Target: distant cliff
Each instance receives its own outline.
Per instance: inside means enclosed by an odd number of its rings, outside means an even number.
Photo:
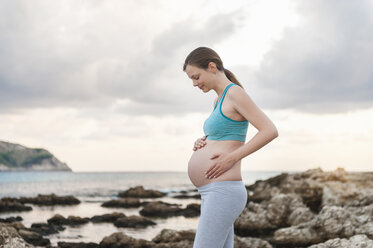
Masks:
[[[31,171],[35,170],[40,171],[44,170],[51,171],[73,171],[67,165],[67,164],[60,161],[49,152],[47,150],[40,148],[30,148],[17,144],[10,143],[8,142],[0,141],[0,171]]]

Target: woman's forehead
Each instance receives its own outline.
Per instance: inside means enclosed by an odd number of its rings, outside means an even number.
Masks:
[[[191,77],[195,74],[201,71],[200,70],[198,67],[196,67],[191,65],[187,65],[185,70],[188,76]]]

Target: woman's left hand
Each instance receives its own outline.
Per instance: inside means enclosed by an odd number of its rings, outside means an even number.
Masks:
[[[206,171],[206,178],[210,179],[219,177],[219,176],[231,168],[235,163],[236,162],[230,154],[226,153],[215,153],[209,158],[212,159],[216,159],[215,163]]]

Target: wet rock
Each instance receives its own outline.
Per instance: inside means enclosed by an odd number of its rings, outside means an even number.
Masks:
[[[195,194],[181,193],[180,194],[171,196],[172,198],[181,199],[201,199],[201,195],[199,193]]]
[[[100,206],[105,207],[112,207],[119,208],[117,207],[124,208],[136,208],[141,206],[141,203],[139,199],[138,198],[128,197],[127,198],[123,198],[116,200],[112,200],[105,202]]]
[[[62,225],[66,223],[66,218],[63,216],[59,214],[55,214],[54,216],[47,220],[47,221],[49,224]]]
[[[3,212],[15,212],[28,211],[32,210],[32,207],[25,205],[17,200],[18,199],[7,197],[5,197],[0,200],[0,213]]]
[[[33,223],[29,229],[28,230],[35,232],[43,236],[57,233],[66,229],[65,227],[59,225],[55,225],[46,223]]]
[[[156,198],[164,196],[168,194],[155,190],[147,190],[142,187],[144,186],[135,186],[137,187],[132,187],[129,189],[125,191],[120,192],[118,195],[120,197],[129,197],[148,198]]]
[[[76,243],[70,242],[59,242],[57,243],[59,248],[98,248],[100,247],[99,244],[91,242],[87,243],[83,242],[74,242]]]
[[[202,205],[195,203],[191,203],[187,205],[186,208],[181,210],[180,214],[186,217],[196,217],[200,215],[200,206]]]
[[[41,194],[39,194],[35,197],[22,197],[18,200],[22,203],[29,203],[37,205],[76,205],[80,203],[80,200],[73,196],[58,196],[54,194],[45,195]]]
[[[15,228],[6,223],[0,223],[0,247],[3,248],[33,248],[34,246],[30,244],[27,243],[19,234]]]
[[[187,213],[189,216],[192,210],[193,211],[196,209],[193,205],[188,208],[183,209],[178,207],[180,204],[172,204],[160,201],[151,201],[153,202],[148,202],[144,205],[143,209],[141,209],[139,213],[144,216],[151,217],[162,217],[179,216]]]
[[[23,218],[19,216],[15,217],[11,216],[13,217],[9,217],[4,219],[0,218],[0,222],[5,223],[18,222],[23,220]]]
[[[27,242],[36,246],[45,246],[48,244],[50,244],[50,240],[49,239],[45,239],[39,234],[38,233],[23,229],[22,229],[18,231],[19,235]]]
[[[350,247],[359,248],[368,248],[373,247],[373,240],[371,240],[365,235],[355,235],[348,239],[342,239],[338,238],[332,239],[320,244],[316,244],[311,246],[308,247],[310,248],[352,248]]]
[[[62,225],[78,225],[87,223],[91,219],[87,218],[83,218],[76,216],[68,216],[68,218],[66,218],[59,214],[55,214],[54,216],[47,220],[47,221],[49,224]]]
[[[121,232],[117,232],[108,236],[103,238],[103,239],[99,244],[100,248],[125,248],[129,247],[134,248],[151,248],[155,247],[153,242],[142,239],[136,239],[125,234],[125,233]]]
[[[110,214],[99,215],[93,216],[90,220],[95,223],[104,222],[109,222],[114,223],[117,219],[121,218],[126,217],[126,215],[122,213],[118,212],[108,213]]]
[[[115,220],[114,225],[118,227],[132,227],[139,228],[146,227],[150,225],[156,225],[156,223],[149,219],[142,216],[131,215],[131,216],[124,217],[118,218],[119,219]]]

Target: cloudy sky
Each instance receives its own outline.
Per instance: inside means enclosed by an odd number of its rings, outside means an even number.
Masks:
[[[373,1],[328,0],[282,1],[274,0],[212,1],[132,0],[125,1],[79,0],[54,1],[44,0],[3,0],[0,4],[0,140],[24,145],[31,148],[44,147],[76,171],[186,171],[195,139],[204,136],[202,126],[211,111],[216,92],[205,93],[192,86],[192,82],[182,70],[184,59],[190,51],[199,46],[210,46],[221,56],[225,67],[234,72],[246,91],[278,128],[279,137],[258,151],[243,159],[242,170],[292,171],[320,167],[325,170],[333,170],[341,166],[348,170],[373,170],[373,31]],[[257,133],[256,128],[249,124],[247,141]]]

